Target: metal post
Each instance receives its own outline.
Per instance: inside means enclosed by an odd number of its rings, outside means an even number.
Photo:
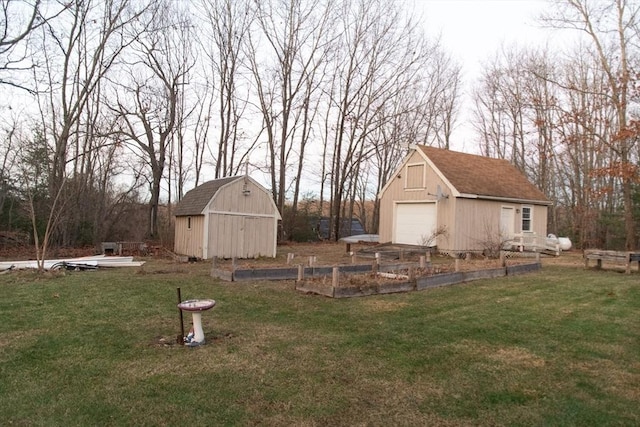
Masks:
[[[178,336],[176,340],[178,344],[183,344],[184,342],[184,326],[183,315],[182,311],[179,307],[178,309],[180,316],[180,327],[181,333],[179,337]],[[181,290],[179,286],[177,289],[178,304],[182,303],[181,294]]]

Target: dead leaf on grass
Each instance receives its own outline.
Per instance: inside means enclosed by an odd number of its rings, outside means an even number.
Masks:
[[[545,360],[539,357],[525,349],[517,347],[512,347],[510,348],[501,348],[495,353],[489,356],[492,359],[502,363],[527,367],[541,367],[545,365]]]
[[[364,306],[373,311],[384,312],[396,311],[404,307],[408,306],[408,303],[402,302],[389,301],[381,300],[368,300],[364,302]]]
[[[570,364],[571,369],[587,375],[595,380],[596,379],[601,381],[604,389],[608,392],[622,397],[623,398],[637,401],[640,397],[640,389],[637,385],[640,380],[640,375],[636,373],[640,367],[640,362],[631,363],[628,368],[619,366],[613,360],[597,359],[597,360],[578,362]]]

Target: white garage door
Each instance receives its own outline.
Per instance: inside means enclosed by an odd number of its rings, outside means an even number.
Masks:
[[[429,238],[433,235],[437,227],[436,208],[436,203],[402,203],[396,205],[395,226],[395,233],[393,243],[416,245],[424,245]],[[435,241],[432,241],[431,246],[435,246]]]

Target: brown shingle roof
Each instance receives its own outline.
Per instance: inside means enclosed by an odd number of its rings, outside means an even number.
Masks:
[[[187,192],[182,199],[177,205],[174,214],[175,216],[200,215],[207,204],[221,187],[242,177],[238,176],[235,176],[233,177],[226,177],[206,182]]]
[[[432,147],[417,145],[418,149],[422,151],[460,193],[472,194],[480,196],[485,196],[534,201],[549,202],[548,198],[536,187],[528,181],[526,177],[510,163],[506,160],[486,157],[458,152]]]

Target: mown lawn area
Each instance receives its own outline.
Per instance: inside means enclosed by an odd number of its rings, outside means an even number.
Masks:
[[[296,293],[293,282],[226,283],[209,278],[207,264],[190,265],[156,261],[139,268],[38,275],[27,271],[0,275],[0,419],[2,425],[207,425],[554,425],[573,426],[640,425],[640,274],[625,275],[614,271],[586,271],[580,267],[544,265],[541,273],[481,281],[411,293],[338,300]],[[180,286],[183,298],[214,298],[218,306],[202,315],[207,345],[192,349],[174,344],[179,331],[176,288]]]

